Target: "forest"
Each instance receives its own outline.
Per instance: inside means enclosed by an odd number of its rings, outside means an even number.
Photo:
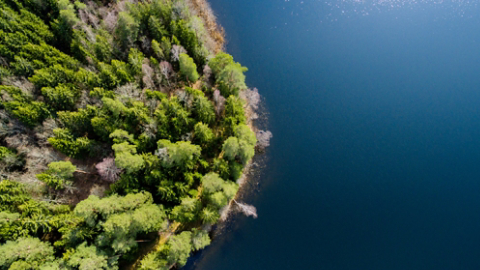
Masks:
[[[260,98],[257,90],[247,88],[245,81],[246,68],[223,51],[224,35],[204,0],[93,1],[47,0],[0,0],[0,269],[169,269],[182,267],[192,253],[210,244],[209,230],[235,204],[246,206],[235,201],[240,179],[255,153],[268,145],[271,132],[256,130],[253,125]]]

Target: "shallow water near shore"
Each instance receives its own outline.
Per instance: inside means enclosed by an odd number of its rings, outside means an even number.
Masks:
[[[230,1],[210,0],[211,4],[227,34],[227,51],[248,68],[247,85],[257,88],[264,97],[269,114],[268,127],[274,134],[264,168],[258,179],[253,179],[251,191],[241,199],[257,207],[259,217],[255,219],[235,215],[208,248],[192,257],[184,269],[226,270],[265,269],[480,269],[480,9],[475,1],[336,1],[254,0]]]

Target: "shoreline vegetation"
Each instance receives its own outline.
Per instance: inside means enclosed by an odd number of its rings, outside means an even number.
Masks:
[[[256,209],[238,200],[238,191],[244,183],[254,155],[268,147],[272,133],[255,128],[260,97],[257,90],[248,88],[245,83],[245,68],[224,51],[225,35],[206,0],[93,1],[83,0],[0,0],[0,270],[7,269],[178,269],[184,265],[191,254],[209,245],[212,226],[226,219],[233,209],[256,218]]]

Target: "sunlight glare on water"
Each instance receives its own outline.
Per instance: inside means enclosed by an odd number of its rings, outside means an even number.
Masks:
[[[427,10],[431,11],[438,10],[442,12],[442,13],[438,19],[442,18],[444,19],[452,16],[459,17],[466,17],[470,18],[476,14],[472,9],[478,6],[478,1],[473,0],[325,0],[317,0],[317,2],[327,7],[330,10],[324,19],[326,21],[336,21],[343,17],[360,16],[366,16],[378,13],[382,13],[401,10]],[[305,9],[309,9],[308,5],[314,3],[315,1],[296,1],[286,0],[285,3],[291,7],[295,7],[291,14],[298,13]],[[448,11],[446,15],[444,11]]]

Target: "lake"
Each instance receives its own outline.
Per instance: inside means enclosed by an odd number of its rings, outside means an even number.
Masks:
[[[244,197],[244,201],[257,207],[259,219],[236,216],[225,231],[214,239],[211,246],[191,259],[185,269],[220,270],[273,269],[364,269],[368,270],[419,269],[480,269],[480,9],[475,1],[384,1],[244,0],[240,1],[210,0],[212,7],[226,31],[228,42],[227,51],[248,68],[246,84],[259,89],[269,113],[268,126],[273,135],[264,168],[253,192]]]

